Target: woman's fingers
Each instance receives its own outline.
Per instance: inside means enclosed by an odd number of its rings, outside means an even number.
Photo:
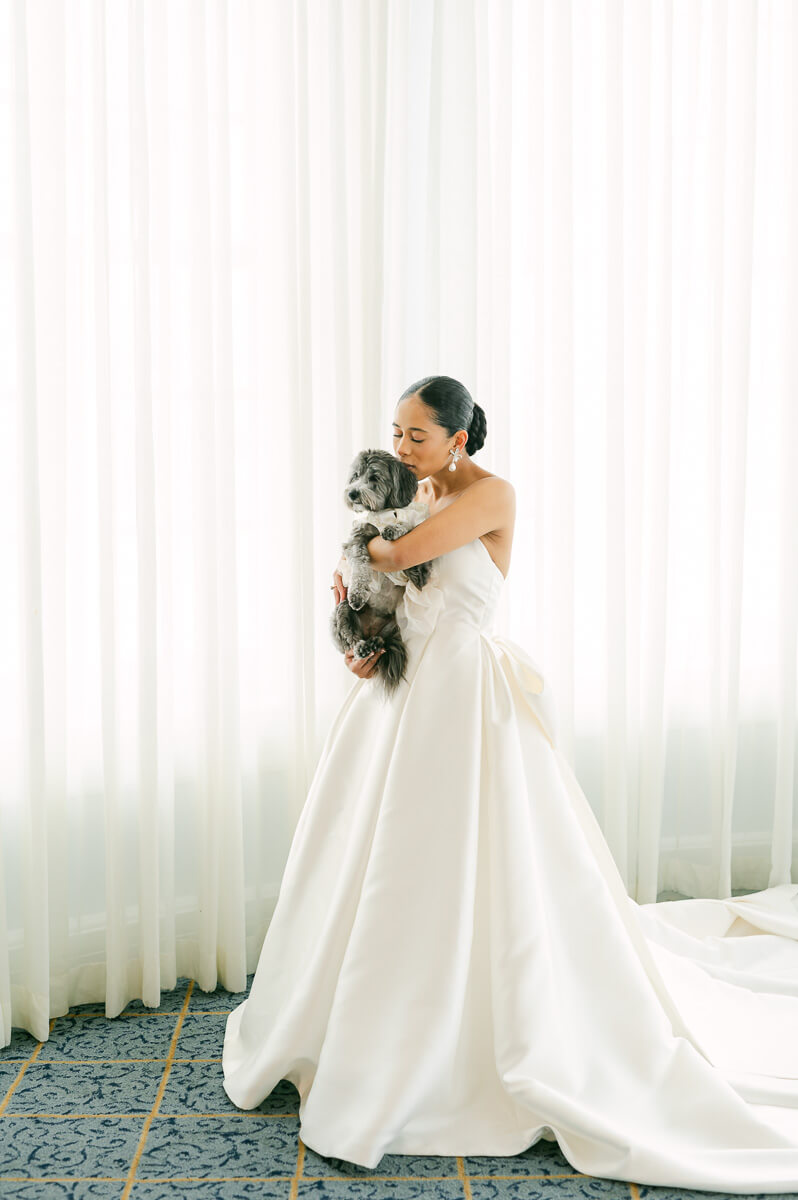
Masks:
[[[367,670],[364,674],[369,677],[373,674],[376,669],[379,658],[385,651],[382,649],[377,649],[368,659],[364,660],[369,664]]]
[[[383,649],[379,649],[364,658],[355,658],[353,650],[349,649],[345,653],[345,660],[350,669],[358,676],[364,678],[369,678],[373,673],[376,668],[377,660],[384,651]]]
[[[336,570],[333,575],[334,583],[336,604],[340,603],[342,600],[346,599],[347,593],[347,589],[343,583],[342,577],[339,571]]]

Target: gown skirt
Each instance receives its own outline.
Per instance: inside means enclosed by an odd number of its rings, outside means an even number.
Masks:
[[[594,814],[557,743],[555,703],[539,669],[521,646],[491,631],[503,577],[480,537],[435,560],[431,581],[421,590],[408,583],[396,614],[408,651],[407,675],[391,698],[369,679],[356,679],[331,724],[293,839],[279,893],[248,996],[228,1017],[223,1046],[224,1088],[234,1105],[254,1109],[285,1078],[299,1090],[300,1138],[318,1153],[374,1169],[385,1154],[512,1157],[545,1138],[556,1143],[576,1172],[634,1183],[737,1193],[798,1191],[798,885],[782,885],[732,899],[691,899],[638,905],[628,894]]]

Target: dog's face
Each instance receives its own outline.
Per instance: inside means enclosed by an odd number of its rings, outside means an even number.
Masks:
[[[344,493],[344,502],[354,511],[378,511],[390,508],[402,508],[412,503],[419,484],[413,471],[390,453],[380,449],[362,450],[352,463]]]

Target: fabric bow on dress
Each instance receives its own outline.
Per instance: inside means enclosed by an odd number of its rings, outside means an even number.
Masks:
[[[500,665],[508,681],[513,679],[519,688],[528,707],[539,724],[552,747],[556,748],[556,709],[554,695],[551,689],[545,687],[544,678],[537,664],[533,661],[524,648],[517,643],[503,636],[483,634],[484,638],[493,648],[497,654]]]
[[[522,646],[508,638],[480,631],[480,635],[492,648],[499,665],[509,684],[515,681],[526,703],[552,746],[556,746],[556,712],[554,696],[550,688],[546,688],[541,670]],[[432,561],[430,580],[420,589],[411,580],[406,585],[403,599],[396,611],[396,618],[404,641],[426,640],[433,631],[445,606],[445,595],[439,584],[440,575],[437,562]],[[499,711],[500,700],[493,688],[494,717],[498,720],[509,717],[506,703]],[[414,650],[420,653],[421,645],[414,645]]]

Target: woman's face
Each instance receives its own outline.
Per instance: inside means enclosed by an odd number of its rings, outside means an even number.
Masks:
[[[433,421],[427,409],[417,395],[413,394],[399,403],[395,409],[393,428],[393,447],[395,455],[412,469],[417,479],[421,480],[444,469],[450,460],[449,446],[455,444],[454,439],[447,436],[445,430]]]

